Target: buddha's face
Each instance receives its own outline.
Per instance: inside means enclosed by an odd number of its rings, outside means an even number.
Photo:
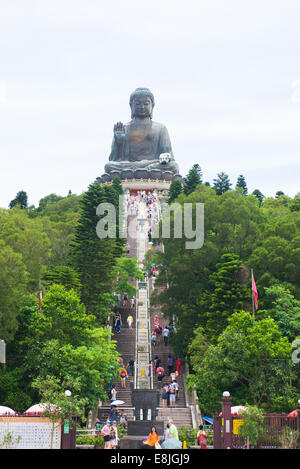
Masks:
[[[131,106],[132,112],[132,116],[135,117],[144,118],[151,117],[153,107],[151,99],[147,96],[143,95],[139,96],[134,97]]]

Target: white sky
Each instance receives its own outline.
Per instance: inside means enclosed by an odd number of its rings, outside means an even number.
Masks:
[[[293,197],[300,189],[299,175],[300,171],[300,2],[289,0],[154,0],[147,2],[132,0],[123,1],[79,0],[0,0],[0,207],[6,207],[20,189],[28,192],[29,204],[38,205],[39,199],[51,193],[67,195],[69,189],[78,194],[86,190],[89,184],[102,174],[110,152],[114,122],[128,122],[130,118],[129,95],[137,87],[149,87],[154,94],[156,103],[153,119],[166,125],[170,134],[175,158],[184,177],[194,163],[200,163],[206,181],[212,181],[220,171],[227,172],[234,186],[239,173],[244,175],[250,192],[257,188],[269,197],[281,190]]]

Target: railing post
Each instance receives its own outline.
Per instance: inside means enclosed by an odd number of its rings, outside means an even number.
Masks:
[[[213,419],[213,448],[216,449],[222,449],[221,440],[221,419],[217,413],[215,413]]]
[[[224,420],[223,431],[223,448],[226,449],[231,449],[232,447],[232,425],[231,404],[231,400],[232,400],[228,391],[223,392],[222,403],[222,415]]]

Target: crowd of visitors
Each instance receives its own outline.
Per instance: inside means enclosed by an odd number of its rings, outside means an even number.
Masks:
[[[177,379],[180,375],[182,362],[180,358],[174,359],[169,353],[166,365],[167,373],[162,365],[161,359],[156,354],[153,362],[154,368],[157,379],[158,387],[160,391],[161,395],[162,403],[163,407],[176,407],[176,403],[179,398],[179,385]],[[152,369],[152,365],[151,361],[149,362],[148,375],[150,376]]]
[[[182,441],[179,440],[178,430],[172,418],[169,418],[167,422],[166,427],[164,430],[164,435],[159,435],[157,428],[153,426],[147,438],[144,438],[140,443],[140,449],[182,449]],[[104,424],[97,417],[95,425],[96,434],[103,437],[104,441],[104,449],[118,449],[120,439],[119,436],[119,428],[127,429],[128,421],[127,415],[124,413],[124,409],[119,412],[113,414],[114,418],[117,414],[119,421],[113,418],[113,419],[108,418]],[[204,429],[203,425],[199,425],[199,430],[197,434],[197,442],[201,450],[202,449],[207,449],[207,434]]]

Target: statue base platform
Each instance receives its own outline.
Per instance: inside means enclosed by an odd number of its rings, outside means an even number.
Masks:
[[[156,180],[152,179],[130,179],[126,180],[122,180],[121,183],[124,190],[146,190],[144,191],[151,190],[155,190],[158,192],[168,191],[170,186],[170,181],[158,180],[157,178]],[[101,180],[101,178],[97,178],[97,181],[101,184],[112,184],[112,180],[104,183]]]

